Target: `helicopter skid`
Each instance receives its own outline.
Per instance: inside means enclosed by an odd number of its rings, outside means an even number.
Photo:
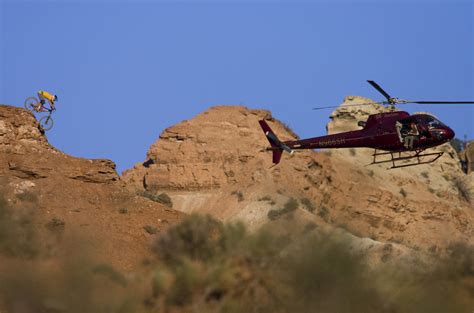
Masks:
[[[398,152],[378,152],[375,149],[373,156],[374,157],[373,162],[369,165],[375,164],[388,163],[392,163],[392,166],[388,169],[400,168],[419,165],[424,164],[428,164],[434,162],[443,155],[443,152],[425,153],[421,153],[424,151],[422,150]],[[377,160],[377,157],[381,157],[383,156],[390,156],[390,159]],[[399,162],[406,161],[409,160],[414,160],[414,162],[402,164],[396,164]],[[410,155],[407,156],[402,156],[402,153],[406,153]],[[428,160],[424,160],[424,157],[430,157]],[[395,155],[398,154],[398,156]]]

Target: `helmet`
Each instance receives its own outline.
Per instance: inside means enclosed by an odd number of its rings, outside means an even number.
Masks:
[[[54,101],[58,101],[58,98],[56,94],[54,97]]]

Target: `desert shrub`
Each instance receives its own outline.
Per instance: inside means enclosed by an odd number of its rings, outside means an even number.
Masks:
[[[447,269],[449,274],[451,278],[458,276],[462,278],[463,277],[474,277],[474,246],[467,244],[463,242],[456,242],[449,245],[448,250],[449,254],[448,259],[449,269]]]
[[[298,202],[295,198],[290,198],[284,205],[282,208],[278,209],[273,209],[268,212],[267,217],[271,220],[275,220],[282,216],[283,216],[294,211],[299,207]]]
[[[303,198],[300,200],[301,202],[309,212],[313,213],[316,209],[316,208],[313,203],[312,203],[310,199],[306,198]]]
[[[173,269],[174,281],[170,289],[169,294],[166,299],[167,303],[176,305],[181,306],[186,304],[190,302],[193,298],[193,294],[199,282],[199,275],[198,270],[195,265],[188,261],[184,261],[186,262],[181,262]]]
[[[233,191],[231,194],[236,196],[239,202],[242,202],[244,200],[244,196],[242,192],[240,191]]]
[[[140,195],[147,198],[151,200],[162,204],[171,208],[172,207],[173,207],[172,199],[170,198],[168,194],[164,193],[157,194],[147,191],[145,191],[138,194]]]
[[[101,275],[105,277],[111,281],[124,287],[127,285],[127,281],[125,277],[112,266],[108,264],[100,264],[93,267],[92,272],[96,274]]]
[[[472,199],[471,198],[471,194],[470,189],[468,185],[462,178],[456,177],[453,181],[453,183],[458,192],[460,197],[464,200],[469,203],[471,203]]]
[[[266,195],[266,196],[261,197],[257,200],[260,201],[272,201],[272,198],[270,196]]]
[[[49,230],[54,231],[59,230],[63,230],[65,226],[65,222],[62,219],[58,218],[54,217],[56,218],[52,218],[46,225]]]
[[[407,193],[402,187],[399,192],[402,196],[406,198],[407,197]]]
[[[58,313],[66,312],[70,313],[91,312],[103,313],[108,312],[120,312],[125,313],[138,312],[139,303],[133,290],[126,290],[127,279],[109,265],[95,263],[85,245],[81,245],[79,240],[65,238],[61,242],[62,253],[56,254],[51,254],[51,247],[47,244],[43,244],[36,238],[44,238],[36,233],[34,211],[25,211],[20,207],[10,208],[0,201],[0,255],[2,262],[0,273],[0,312],[53,312]],[[49,221],[53,227],[64,227],[59,218]]]
[[[149,234],[153,235],[158,233],[159,231],[157,227],[152,225],[146,225],[143,227],[145,231]]]
[[[449,142],[451,146],[452,146],[455,151],[459,153],[460,152],[463,150],[464,143],[461,139],[457,138],[454,138]]]
[[[38,199],[36,194],[29,191],[27,191],[17,194],[16,195],[17,198],[23,201],[32,202],[37,202]]]
[[[423,171],[422,173],[421,171],[421,176],[427,179],[429,178],[429,173],[427,171]]]
[[[282,122],[281,123],[282,125],[285,130],[293,137],[297,139],[301,138],[296,134],[296,133],[290,126],[289,124]]]
[[[193,214],[184,218],[180,224],[172,228],[163,236],[159,240],[154,247],[156,252],[164,259],[168,262],[180,262],[183,257],[193,260],[206,260],[211,258],[216,255],[216,249],[218,249],[217,241],[219,241],[219,236],[222,232],[222,224],[209,216],[197,215]]]
[[[356,156],[356,149],[352,148],[350,148],[349,151],[351,156]]]
[[[160,261],[158,279],[154,270],[151,275],[154,294],[165,302],[164,312],[191,311],[196,308],[201,312],[288,312],[295,313],[318,312],[388,313],[395,312],[462,312],[470,308],[459,288],[469,293],[468,285],[459,284],[472,274],[472,248],[462,244],[452,245],[448,260],[433,269],[393,266],[388,263],[378,268],[369,268],[366,254],[354,248],[348,238],[337,233],[319,233],[313,223],[301,228],[290,221],[283,221],[283,228],[280,223],[277,230],[270,224],[254,232],[247,232],[243,224],[223,224],[208,216],[192,215],[185,218],[180,224],[170,227],[166,240],[159,239],[156,244],[165,246],[156,250]],[[382,259],[387,261],[393,248],[390,244],[384,246]],[[196,244],[201,252],[196,251],[192,245],[192,238],[200,238]],[[163,283],[166,276],[171,277],[170,284]]]
[[[324,206],[323,206],[319,209],[318,214],[323,220],[327,222],[328,220],[329,214],[329,210]]]
[[[4,200],[0,197],[0,253],[12,257],[20,257],[29,259],[37,256],[38,252],[37,244],[38,244],[34,231],[34,225],[32,217],[28,212],[13,214],[13,211],[9,208]]]
[[[126,208],[121,208],[117,211],[121,214],[128,214],[129,212],[130,211]]]

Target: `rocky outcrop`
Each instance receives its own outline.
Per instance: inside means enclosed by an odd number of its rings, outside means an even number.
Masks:
[[[159,140],[152,145],[147,154],[147,160],[136,165],[133,170],[124,171],[123,177],[128,183],[150,191],[163,190],[211,190],[234,184],[235,182],[249,181],[247,167],[256,157],[256,153],[263,148],[261,134],[255,131],[259,119],[272,117],[268,111],[258,110],[252,110],[242,107],[217,106],[212,108],[193,119],[168,128],[160,136]]]
[[[258,124],[259,119],[265,118],[282,141],[294,138],[291,131],[283,124],[273,118],[268,111],[253,110],[240,106],[220,106],[211,108],[192,119],[166,129],[148,151],[146,161],[123,173],[123,179],[131,189],[154,191],[166,191],[170,194],[177,209],[186,212],[200,212],[209,213],[223,220],[242,220],[253,228],[272,221],[269,217],[287,216],[285,212],[305,223],[313,223],[322,227],[343,228],[360,238],[368,238],[383,243],[397,243],[412,249],[428,251],[442,251],[454,241],[473,242],[473,216],[472,203],[463,190],[463,186],[472,186],[472,180],[461,172],[456,154],[448,144],[440,147],[446,154],[435,163],[406,169],[387,170],[387,165],[369,166],[372,152],[364,149],[335,149],[316,152],[310,151],[297,152],[292,156],[285,153],[282,162],[277,166],[272,166],[271,153],[265,150],[268,143]],[[346,106],[350,104],[372,102],[369,98],[347,97],[342,105],[331,114],[331,120],[327,127],[329,133],[358,129],[357,121],[365,121],[370,114],[383,111],[383,107],[376,105]],[[289,210],[286,206],[289,199],[296,200],[296,210]]]
[[[464,169],[467,174],[474,172],[474,141],[472,141],[467,143],[465,149],[461,151],[459,155],[461,160],[464,162]]]
[[[23,109],[0,104],[0,202],[5,199],[9,208],[19,212],[26,208],[32,209],[29,215],[34,216],[37,232],[45,236],[44,241],[53,240],[49,245],[60,247],[56,236],[50,237],[46,226],[51,220],[60,221],[65,225],[61,237],[76,236],[80,233],[92,248],[99,250],[106,261],[128,269],[137,265],[149,252],[148,246],[150,237],[142,227],[153,224],[158,230],[166,229],[169,224],[180,219],[181,214],[169,208],[128,191],[115,170],[115,164],[109,160],[93,160],[69,156],[51,146],[46,137],[41,131],[34,115]]]

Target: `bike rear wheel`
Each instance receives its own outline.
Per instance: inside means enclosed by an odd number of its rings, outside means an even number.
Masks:
[[[44,131],[46,131],[50,130],[53,126],[54,122],[51,116],[47,115],[49,116],[43,116],[39,121],[40,125]]]
[[[36,106],[38,105],[39,101],[36,97],[29,97],[25,100],[24,105],[24,107],[28,110],[32,112],[35,111]]]

